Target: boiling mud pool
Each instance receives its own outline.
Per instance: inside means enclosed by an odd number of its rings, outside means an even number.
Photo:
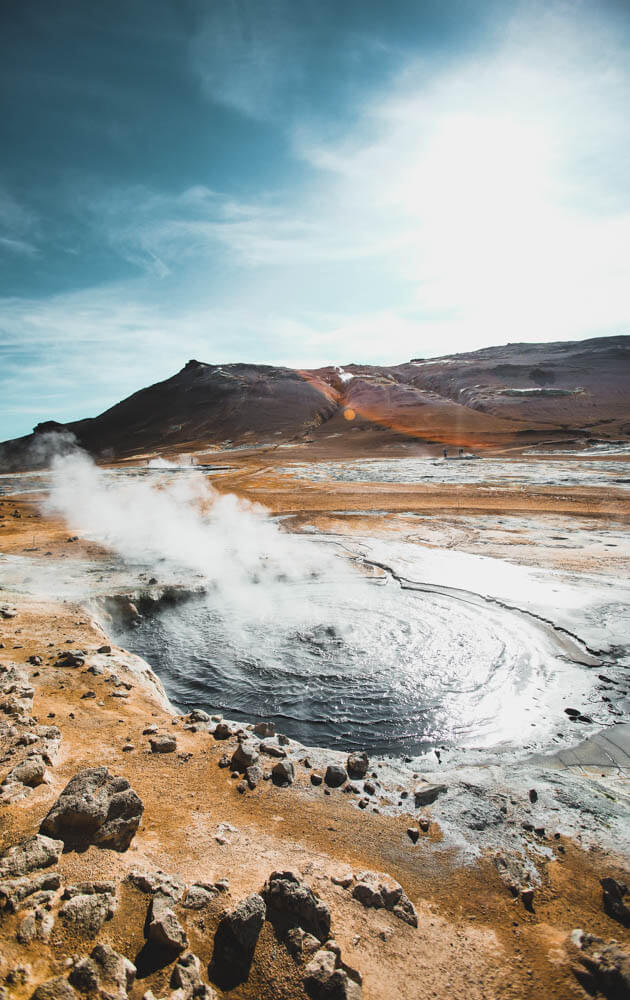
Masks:
[[[487,459],[417,459],[366,460],[346,462],[323,462],[309,465],[299,464],[284,467],[280,471],[314,481],[328,481],[412,483],[479,484],[510,487],[517,484],[543,486],[610,486],[622,489],[630,489],[630,465],[625,461],[551,460],[530,461]]]
[[[118,640],[149,661],[161,678],[172,701],[182,709],[196,706],[234,718],[275,720],[278,730],[309,745],[367,748],[375,752],[409,752],[433,746],[492,746],[505,740],[517,748],[548,745],[558,730],[569,725],[563,710],[568,691],[579,704],[591,688],[593,671],[568,659],[565,648],[527,616],[488,603],[460,600],[441,594],[404,590],[390,575],[374,581],[361,577],[340,596],[336,588],[320,580],[292,588],[285,598],[296,605],[304,621],[296,624],[296,611],[278,607],[274,619],[255,624],[245,612],[228,616],[210,597],[146,619],[136,628],[117,635]]]

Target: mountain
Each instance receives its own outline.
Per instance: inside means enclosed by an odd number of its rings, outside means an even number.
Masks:
[[[570,343],[513,344],[439,358],[417,359],[392,367],[351,364],[307,371],[263,365],[237,364],[213,365],[190,360],[175,376],[139,391],[94,418],[64,424],[48,421],[37,425],[32,434],[0,445],[0,467],[6,470],[41,464],[41,441],[46,433],[72,434],[85,449],[102,459],[220,447],[300,444],[337,453],[369,452],[397,444],[485,449],[556,440],[624,440],[630,438],[630,336],[617,336]]]

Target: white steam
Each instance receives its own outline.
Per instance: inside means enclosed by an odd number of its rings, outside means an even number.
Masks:
[[[62,516],[69,530],[99,542],[129,562],[151,569],[163,582],[166,576],[201,577],[226,615],[233,613],[241,620],[259,620],[279,617],[309,619],[308,599],[296,595],[305,593],[302,584],[323,579],[341,590],[357,578],[345,559],[336,556],[329,546],[282,531],[264,508],[229,494],[220,494],[203,474],[192,472],[154,481],[118,477],[102,471],[83,453],[55,457],[52,464],[52,487],[46,506],[47,511]]]

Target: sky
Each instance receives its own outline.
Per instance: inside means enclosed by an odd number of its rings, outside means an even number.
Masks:
[[[95,415],[137,389],[176,373],[191,357],[210,363],[248,361],[306,368],[331,363],[388,364],[510,342],[568,340],[630,332],[630,4],[622,0],[505,3],[500,0],[125,0],[1,0],[0,22],[0,440],[26,433],[41,419],[65,421]]]

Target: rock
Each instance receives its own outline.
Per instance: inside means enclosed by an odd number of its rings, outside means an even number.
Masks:
[[[206,907],[211,903],[217,892],[216,886],[203,883],[195,883],[190,886],[185,899],[182,904],[185,909],[200,910]]]
[[[521,900],[525,908],[530,911],[533,910],[534,889],[530,887],[523,887],[520,892]]]
[[[410,839],[412,843],[416,844],[419,838],[420,833],[419,829],[413,827],[407,828],[407,834]]]
[[[340,886],[345,889],[348,889],[352,884],[354,880],[353,873],[349,872],[339,876],[335,875],[331,876],[331,882],[336,885]]]
[[[256,893],[241,901],[233,910],[228,912],[223,919],[223,923],[238,945],[239,950],[247,954],[253,953],[259,935],[266,916],[266,905],[262,896]]]
[[[538,794],[536,790],[537,789],[531,788],[528,793],[529,801],[533,804],[537,802],[538,798]]]
[[[414,792],[415,804],[416,808],[431,804],[436,800],[439,795],[447,792],[448,788],[445,784],[433,784],[428,782],[424,782],[415,788]]]
[[[16,934],[17,941],[21,944],[26,945],[35,940],[45,943],[48,941],[53,928],[54,922],[53,917],[44,910],[37,907],[23,918],[18,927]]]
[[[611,877],[605,877],[600,880],[603,892],[603,908],[608,915],[619,922],[626,927],[630,926],[630,908],[623,902],[623,896],[627,894],[628,890],[626,885],[617,881]]]
[[[129,991],[133,985],[136,974],[136,967],[126,958],[106,944],[97,944],[92,951],[90,957],[80,959],[75,963],[68,980],[81,994],[91,994],[97,992],[99,997],[110,1000],[127,1000]]]
[[[602,939],[585,933],[581,930],[574,930],[571,936],[571,941],[580,952],[579,959],[580,965],[572,968],[573,972],[590,993],[600,992],[613,1000],[622,1000],[630,996],[630,954],[619,948],[616,942],[605,943]]]
[[[338,952],[331,950],[327,947],[316,952],[305,968],[304,985],[307,993],[311,1000],[361,1000],[362,992],[359,973],[342,964]]]
[[[168,895],[177,902],[182,898],[185,890],[185,883],[177,876],[168,874],[159,869],[151,871],[135,868],[127,875],[126,880],[136,888],[145,893],[153,894],[160,891]]]
[[[183,990],[186,997],[192,998],[203,985],[200,972],[201,966],[199,959],[191,951],[180,957],[174,967],[172,972],[170,984],[172,988]]]
[[[418,926],[417,914],[413,905],[404,892],[401,885],[389,876],[383,876],[374,872],[367,871],[359,873],[356,877],[357,880],[352,892],[353,897],[367,907],[384,908],[390,911],[398,918],[414,927]]]
[[[149,907],[146,937],[154,943],[168,952],[180,953],[186,949],[188,945],[187,937],[172,908],[174,901],[173,897],[163,892],[158,892],[153,898]]]
[[[347,775],[352,779],[360,779],[364,778],[367,772],[369,764],[369,760],[366,752],[360,753],[353,753],[348,756],[346,764]]]
[[[112,646],[106,644],[101,646],[97,649],[97,653],[102,654],[111,654],[112,650]]]
[[[85,654],[81,651],[73,651],[67,650],[60,653],[58,657],[55,665],[59,667],[71,667],[75,668],[85,665]]]
[[[76,1000],[76,994],[73,988],[65,978],[61,977],[57,977],[39,985],[31,996],[31,1000]]]
[[[7,783],[17,782],[31,788],[36,787],[44,782],[46,778],[46,764],[41,755],[35,754],[32,756],[28,757],[19,764],[15,766],[4,780],[3,785]]]
[[[210,723],[211,717],[208,713],[203,710],[199,709],[194,709],[188,714],[187,719],[192,723],[198,722],[201,723]]]
[[[363,789],[366,794],[370,796],[375,796],[377,789],[377,787],[373,781],[368,780],[363,783]]]
[[[274,724],[270,722],[260,722],[254,725],[254,733],[262,737],[271,737],[275,736],[276,729]]]
[[[332,764],[327,766],[324,779],[327,786],[331,788],[336,788],[342,786],[348,778],[345,768],[340,765]]]
[[[280,918],[283,923],[289,922],[311,933],[321,941],[326,941],[330,933],[330,912],[328,906],[314,894],[310,888],[303,884],[295,873],[290,871],[276,871],[271,874],[263,889],[262,894],[272,918]]]
[[[281,760],[276,763],[272,769],[272,780],[275,786],[285,787],[293,783],[294,779],[294,768],[292,763],[287,760]]]
[[[286,751],[277,743],[267,740],[263,740],[260,744],[260,751],[265,754],[280,759],[284,759],[287,755]]]
[[[425,817],[419,817],[418,822],[421,830],[426,833],[429,832],[430,826],[430,820]]]
[[[67,927],[71,927],[80,934],[92,937],[96,935],[106,921],[114,915],[116,908],[116,896],[108,893],[75,894],[63,904],[59,912],[59,917]]]
[[[323,780],[322,775],[317,772],[313,771],[310,776],[310,781],[313,786],[320,786]]]
[[[111,776],[106,767],[83,769],[73,777],[43,821],[40,829],[46,834],[60,837],[67,846],[78,846],[87,842],[121,851],[126,850],[139,826],[144,807],[139,797],[125,778]]]
[[[46,836],[38,835],[8,849],[0,858],[0,877],[7,878],[13,878],[25,875],[37,869],[45,868],[57,863],[64,846],[63,841],[52,839]]]
[[[154,735],[158,733],[158,728],[157,724],[153,723],[145,727],[142,731],[142,735],[150,735],[148,736]]]
[[[215,740],[221,740],[228,739],[232,735],[231,728],[228,724],[223,722],[219,722],[216,726],[214,732],[214,736]]]
[[[252,741],[246,740],[238,744],[232,756],[230,764],[233,770],[243,774],[251,765],[255,764],[259,757],[257,745]]]
[[[252,790],[256,787],[263,778],[263,774],[262,769],[257,765],[255,764],[248,767],[245,772],[245,776],[247,781],[248,787]]]
[[[36,666],[41,666],[43,662],[42,657],[38,655],[31,655],[28,659],[29,663]]]
[[[60,875],[56,872],[37,876],[31,879],[26,877],[0,882],[0,909],[15,912],[23,901],[37,893],[54,891],[60,887]]]
[[[167,753],[174,752],[177,747],[177,742],[174,736],[165,735],[163,736],[150,737],[150,745],[152,753]]]

